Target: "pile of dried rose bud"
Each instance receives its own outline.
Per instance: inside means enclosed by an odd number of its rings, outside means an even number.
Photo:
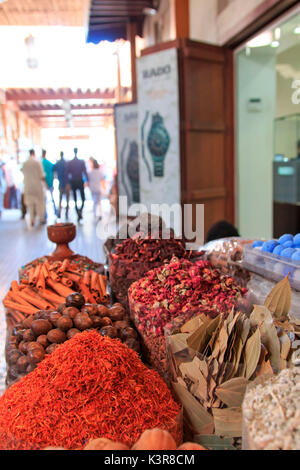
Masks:
[[[146,334],[160,336],[164,334],[164,328],[177,317],[186,315],[187,319],[193,314],[203,313],[212,318],[216,317],[220,313],[229,314],[232,309],[236,307],[247,291],[236,284],[232,278],[223,275],[208,262],[204,261],[197,261],[193,263],[188,260],[180,260],[174,257],[168,265],[164,265],[147,273],[145,277],[132,284],[128,291],[131,316],[140,332]]]

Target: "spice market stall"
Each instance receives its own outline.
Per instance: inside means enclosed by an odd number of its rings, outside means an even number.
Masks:
[[[295,367],[299,364],[300,321],[297,317],[299,292],[289,283],[290,275],[282,273],[279,284],[247,266],[249,248],[257,256],[256,242],[239,239],[218,241],[196,252],[187,251],[183,240],[177,240],[173,232],[168,239],[163,238],[160,220],[155,234],[150,233],[147,218],[147,226],[141,227],[133,238],[118,241],[109,253],[109,278],[105,274],[104,266],[67,250],[65,237],[59,238],[56,254],[39,258],[21,268],[19,281],[13,281],[4,301],[7,311],[8,334],[6,343],[7,389],[0,399],[0,449],[129,450],[182,450],[270,448],[295,449],[299,444],[298,434],[300,430]],[[257,386],[261,397],[265,397],[272,386],[276,392],[282,382],[289,383],[293,405],[285,429],[285,440],[270,441],[265,424],[261,424],[261,411],[265,398],[258,402],[253,415],[249,412],[249,403],[254,403]],[[54,228],[59,232],[69,230],[70,226]],[[269,416],[275,416],[270,402]]]

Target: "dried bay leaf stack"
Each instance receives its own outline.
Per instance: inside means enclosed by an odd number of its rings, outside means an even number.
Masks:
[[[293,365],[300,358],[300,354],[296,356],[295,346],[300,338],[300,322],[288,318],[289,300],[289,283],[287,278],[274,288],[267,298],[265,306],[255,306],[249,318],[244,313],[232,311],[228,316],[221,314],[214,319],[210,319],[202,315],[193,318],[183,326],[178,333],[166,338],[167,344],[170,374],[175,392],[182,403],[189,422],[195,434],[200,435],[213,434],[224,437],[240,437],[242,433],[242,404],[247,386],[257,377],[277,374],[282,370]],[[272,313],[267,306],[271,307]]]

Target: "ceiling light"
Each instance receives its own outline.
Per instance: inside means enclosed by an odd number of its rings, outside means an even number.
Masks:
[[[277,29],[276,27],[274,34],[275,40],[276,40],[278,41],[281,37],[281,30],[279,26]]]
[[[257,36],[253,39],[248,42],[247,45],[247,46],[251,48],[267,46],[271,44],[273,40],[273,36],[272,32],[268,31],[269,32],[265,32]]]
[[[299,33],[300,35],[300,26],[296,27],[294,30],[294,34],[298,35]]]
[[[274,42],[273,40],[270,46],[273,48],[278,48],[280,46],[280,42],[276,40]]]

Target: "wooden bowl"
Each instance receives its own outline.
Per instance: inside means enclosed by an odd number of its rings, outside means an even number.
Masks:
[[[57,246],[54,252],[49,256],[55,259],[59,260],[63,259],[68,258],[75,256],[74,252],[69,248],[68,244],[74,240],[76,236],[76,226],[71,223],[61,223],[53,225],[47,227],[47,231],[49,240],[56,244]]]

